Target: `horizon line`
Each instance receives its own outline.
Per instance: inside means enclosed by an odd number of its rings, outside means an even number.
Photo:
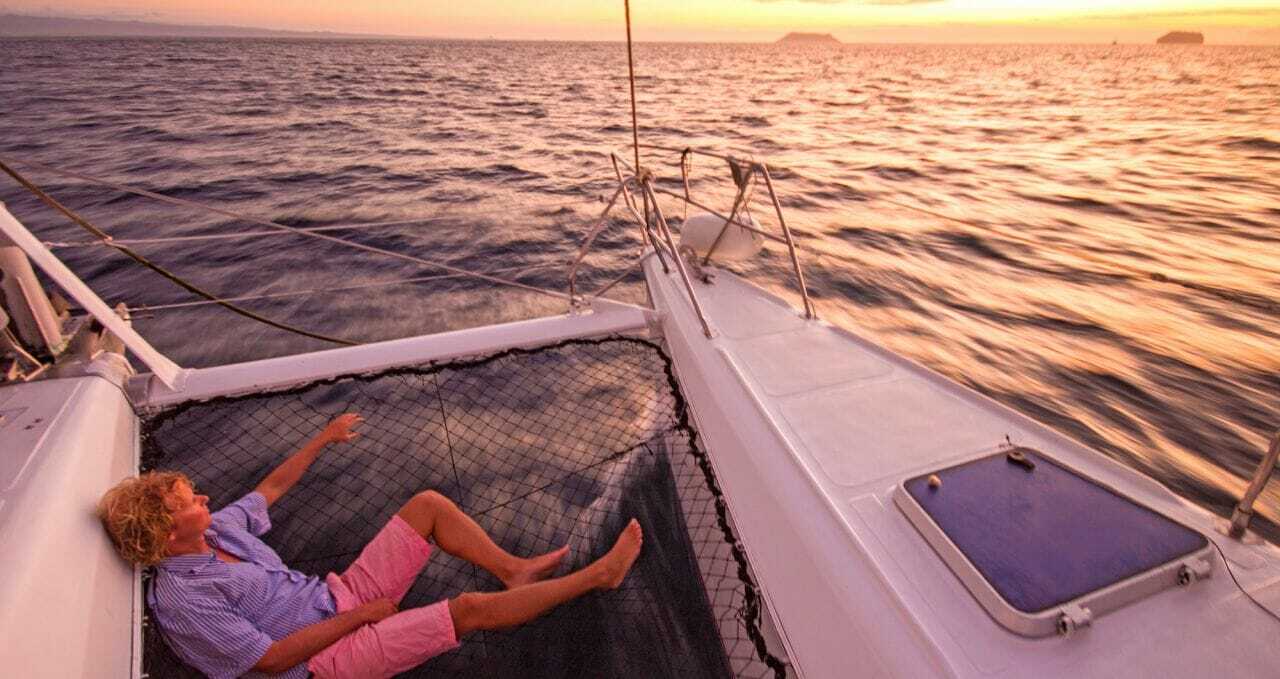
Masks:
[[[411,35],[341,31],[329,29],[287,29],[229,24],[179,23],[153,20],[84,16],[25,14],[14,12],[2,12],[0,16],[7,16],[50,21],[95,22],[177,29],[197,29],[211,32],[204,35],[190,35],[157,33],[146,35],[125,35],[109,33],[6,33],[0,30],[0,37],[35,39],[83,38],[90,39],[264,39],[415,41],[516,42],[548,42],[601,44],[626,43],[626,39],[550,38],[469,37],[432,35]],[[780,37],[772,40],[634,40],[634,44],[736,44],[767,45],[780,43],[783,36],[796,32],[823,34],[833,37],[838,45],[994,45],[1124,45],[1139,46],[1156,44],[1154,38],[1149,42],[1140,42],[1112,40],[1052,42],[982,41],[977,42],[929,41],[863,40],[847,42],[835,37],[834,32],[806,31],[787,31],[779,29]],[[1280,44],[1268,42],[1231,42],[1227,43],[1203,43],[1198,46],[1243,46],[1274,47]],[[277,35],[234,35],[235,31],[264,33]],[[899,26],[868,26],[863,30],[882,30]],[[217,35],[218,30],[228,31],[228,35]]]
[[[140,35],[98,34],[12,34],[0,33],[0,38],[31,40],[65,40],[69,39],[108,40],[277,40],[353,42],[447,42],[611,44],[626,45],[626,39],[610,40],[578,38],[531,38],[412,36],[348,33],[322,31],[308,32],[267,29],[259,29],[267,32],[286,33],[301,33],[297,35],[170,35],[162,34]],[[1247,42],[1160,45],[1155,42],[1096,41],[1032,42],[1000,41],[974,42],[936,41],[868,41],[859,40],[820,45],[788,44],[793,47],[807,47],[818,49],[845,46],[887,45],[920,46],[1093,46],[1184,47],[1212,48],[1219,47],[1255,47],[1280,48],[1280,44]],[[768,45],[787,44],[779,40],[633,40],[633,44],[662,45]]]

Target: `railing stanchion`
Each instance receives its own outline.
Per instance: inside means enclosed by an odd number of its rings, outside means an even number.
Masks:
[[[1234,508],[1227,534],[1230,538],[1241,539],[1246,534],[1249,524],[1253,516],[1253,504],[1264,489],[1273,472],[1280,454],[1280,431],[1277,431],[1267,452],[1260,463],[1249,486],[1241,500]]]
[[[661,234],[665,240],[687,291],[691,303],[707,338],[713,338],[713,333],[694,291],[692,282],[676,247],[670,231],[653,192],[650,180],[646,178],[641,184],[646,196],[652,203],[658,226]]]
[[[663,248],[659,243],[646,218],[633,211],[633,214],[641,224],[642,236],[647,244],[651,247],[657,256],[662,267],[664,274],[670,274],[670,268],[667,261],[667,256],[663,254]],[[671,257],[679,259],[677,253],[669,253]]]
[[[817,316],[808,293],[806,284],[791,232],[785,221],[780,203],[773,186],[768,168],[766,164],[760,162],[759,167],[764,178],[782,230],[785,238],[802,296],[806,318],[813,319]]]
[[[634,199],[627,187],[627,183],[619,168],[619,163],[635,173],[625,161],[619,159],[616,153],[611,152],[610,156],[616,176],[622,189],[626,206],[640,225],[642,233],[642,241],[653,249],[658,256],[664,274],[669,274],[670,270],[666,260],[657,244],[656,240],[649,229],[648,218],[640,215],[635,205]],[[634,176],[631,178],[639,183],[638,179]]]
[[[680,162],[685,201],[683,207],[682,220],[687,222],[688,216],[688,209],[690,198],[690,177],[692,169],[692,158],[693,152],[691,148],[686,148],[681,154],[681,158]]]

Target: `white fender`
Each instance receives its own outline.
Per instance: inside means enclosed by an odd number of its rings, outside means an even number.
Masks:
[[[732,223],[727,223],[724,219],[708,213],[698,213],[690,216],[683,224],[680,235],[680,248],[690,247],[700,256],[705,256],[717,239],[723,227],[727,226],[714,251],[713,259],[723,261],[734,261],[747,259],[753,256],[763,247],[765,239],[762,235]],[[757,222],[749,215],[739,214],[735,220],[759,229]]]

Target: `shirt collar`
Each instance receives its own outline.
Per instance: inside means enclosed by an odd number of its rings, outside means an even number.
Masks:
[[[188,573],[197,573],[217,561],[216,554],[211,550],[208,554],[189,554],[167,557],[156,565],[160,568],[169,571],[184,571]]]
[[[168,557],[161,561],[158,566],[170,571],[185,571],[189,573],[196,573],[218,560],[214,550],[217,546],[217,533],[211,528],[204,532],[206,542],[211,548],[207,554],[190,554]]]

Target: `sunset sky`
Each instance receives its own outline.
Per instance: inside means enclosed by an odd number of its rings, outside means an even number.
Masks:
[[[634,0],[632,12],[638,40],[770,41],[791,30],[828,32],[847,42],[1107,42],[1112,41],[1148,43],[1171,29],[1202,30],[1210,43],[1280,43],[1280,0],[927,0]],[[383,0],[372,2],[321,0],[221,0],[75,0],[67,2],[0,0],[0,11],[30,14],[293,29],[462,38],[613,40],[622,37],[622,0]]]

